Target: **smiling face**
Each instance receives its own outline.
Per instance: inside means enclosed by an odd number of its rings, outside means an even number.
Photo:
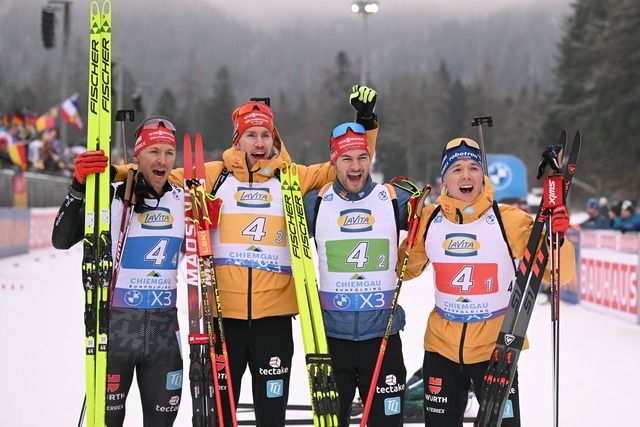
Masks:
[[[348,192],[355,193],[362,191],[369,175],[371,164],[371,159],[369,153],[365,150],[356,149],[347,151],[340,155],[335,161],[334,166],[336,170],[337,179]]]
[[[482,167],[476,161],[470,160],[461,160],[454,163],[447,171],[444,177],[443,183],[451,197],[471,203],[481,193],[484,177]]]
[[[143,175],[146,181],[160,194],[166,182],[169,174],[175,164],[176,156],[176,150],[171,144],[157,143],[146,148],[139,152],[134,158],[135,161],[138,165],[138,169]]]
[[[255,163],[262,159],[270,159],[274,143],[273,133],[265,127],[259,126],[254,126],[247,129],[239,138],[237,142],[237,148],[246,152],[247,154],[247,159],[249,168],[253,167]]]

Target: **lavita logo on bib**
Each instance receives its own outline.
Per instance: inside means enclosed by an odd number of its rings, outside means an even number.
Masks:
[[[376,222],[370,210],[366,209],[348,209],[340,212],[340,216],[337,221],[341,232],[364,232],[372,230],[372,225]]]
[[[172,228],[172,225],[174,221],[174,217],[167,208],[159,207],[152,210],[143,212],[138,216],[138,221],[140,222],[143,229],[156,229],[154,230],[168,229]]]
[[[445,251],[445,254],[449,256],[460,257],[476,256],[480,247],[480,243],[476,239],[475,235],[463,233],[453,233],[451,234],[447,234],[442,246]]]
[[[268,208],[273,199],[273,197],[268,188],[237,187],[238,189],[234,196],[238,206],[244,207],[263,208]]]

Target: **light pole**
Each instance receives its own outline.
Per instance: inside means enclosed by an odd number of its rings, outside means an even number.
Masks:
[[[42,17],[42,24],[43,40],[45,48],[49,49],[55,47],[55,22],[54,13],[62,9],[63,15],[63,40],[61,56],[61,80],[60,91],[61,89],[60,104],[64,101],[68,95],[68,80],[67,75],[64,71],[68,64],[67,56],[69,35],[70,31],[70,12],[71,0],[49,0],[47,6],[43,8]],[[62,121],[60,125],[60,133],[58,136],[64,149],[68,148],[67,133],[67,125]]]
[[[367,19],[368,15],[378,13],[379,9],[378,0],[369,0],[367,1],[354,1],[351,6],[351,11],[354,13],[363,15],[363,36],[361,60],[360,84],[365,86],[367,77],[367,70],[368,54],[367,41],[368,37],[367,30]]]

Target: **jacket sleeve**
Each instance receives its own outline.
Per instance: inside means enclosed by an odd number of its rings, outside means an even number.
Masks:
[[[308,230],[311,237],[315,236],[313,226],[315,218],[315,207],[316,201],[319,191],[317,190],[313,190],[304,195],[303,201],[305,213],[307,222]]]
[[[71,190],[67,195],[55,218],[52,236],[52,244],[54,248],[65,250],[70,248],[82,239],[84,234],[84,200],[81,195],[75,194],[75,196]]]
[[[530,214],[528,214],[515,207],[507,205],[500,205],[500,212],[503,219],[504,226],[508,241],[512,251],[513,256],[517,259],[522,259],[533,228],[534,222]],[[574,280],[577,277],[574,246],[565,238],[560,250],[560,284],[566,284]],[[550,269],[551,263],[547,262],[545,270],[543,274],[543,280],[548,282],[550,279]],[[542,241],[538,244],[548,244]]]
[[[425,250],[425,239],[427,228],[427,223],[435,208],[435,204],[429,204],[422,209],[418,229],[416,233],[415,240],[410,250],[409,257],[406,267],[404,279],[409,280],[418,276],[426,269],[430,262]],[[398,271],[399,273],[406,253],[407,243],[406,237],[401,244],[398,251]]]

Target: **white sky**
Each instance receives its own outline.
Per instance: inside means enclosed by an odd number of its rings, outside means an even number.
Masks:
[[[350,9],[352,1],[348,0],[318,0],[314,1],[304,0],[207,0],[222,9],[230,16],[246,22],[253,22],[257,27],[264,28],[269,21],[276,25],[293,25],[295,21],[300,20],[307,22],[313,19],[322,19],[353,15]],[[466,15],[485,14],[499,10],[508,5],[527,5],[533,3],[548,3],[567,0],[379,0],[380,14],[400,12],[434,12],[441,11],[447,15]]]
[[[83,296],[81,278],[82,245],[78,244],[68,251],[49,249],[38,250],[25,255],[0,259],[0,364],[3,368],[3,385],[0,389],[0,424],[4,426],[25,427],[48,425],[77,426],[84,393],[84,355]],[[640,349],[640,326],[627,321],[590,311],[583,307],[562,303],[560,311],[560,425],[588,427],[637,425],[638,385],[640,366],[637,360]],[[523,426],[552,426],[552,331],[550,317],[550,305],[537,302],[528,331],[531,348],[521,353],[519,366],[522,418]],[[428,270],[418,278],[404,283],[399,301],[407,313],[407,326],[401,334],[408,377],[422,364],[422,341],[427,315],[433,305],[433,288],[431,275]],[[292,369],[290,404],[309,404],[309,395],[298,321],[294,321],[295,352]],[[135,384],[128,399],[125,427],[138,427],[142,425],[139,397]],[[175,427],[190,427],[191,405],[188,381],[185,377],[181,405]],[[186,292],[183,285],[179,290],[178,302],[183,348],[187,348]],[[249,375],[244,375],[240,403],[251,403]],[[309,414],[290,413],[289,417],[309,418]],[[245,412],[239,419],[249,419]],[[189,357],[185,354],[185,370]]]

